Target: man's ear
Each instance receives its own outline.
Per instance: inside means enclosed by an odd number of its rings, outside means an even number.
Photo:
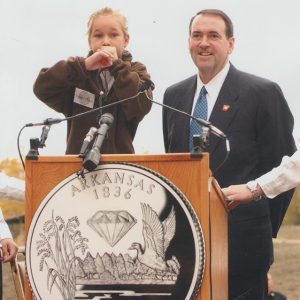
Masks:
[[[234,48],[235,39],[236,38],[232,37],[228,39],[229,46],[228,50],[228,54],[231,54],[233,52]]]

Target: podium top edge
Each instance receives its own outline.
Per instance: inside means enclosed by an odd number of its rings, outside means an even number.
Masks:
[[[103,154],[100,159],[100,163],[109,162],[131,162],[154,161],[179,161],[196,160],[200,160],[204,158],[208,159],[209,153],[204,153],[200,156],[192,157],[190,153],[172,153],[170,154]],[[31,163],[52,162],[80,162],[83,160],[77,155],[73,155],[51,156],[47,156],[39,155],[36,160],[26,160],[27,163]]]

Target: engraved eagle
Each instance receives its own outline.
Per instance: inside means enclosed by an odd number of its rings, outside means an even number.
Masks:
[[[165,255],[170,243],[174,236],[175,232],[176,224],[175,211],[173,206],[170,212],[166,219],[161,222],[156,212],[147,204],[141,203],[141,207],[143,216],[143,231],[142,231],[144,242],[144,249],[140,243],[135,242],[131,244],[130,250],[137,250],[137,258],[141,263],[154,270],[158,272],[163,272],[170,271],[179,274],[180,265],[178,261],[174,255],[170,260],[166,260]]]

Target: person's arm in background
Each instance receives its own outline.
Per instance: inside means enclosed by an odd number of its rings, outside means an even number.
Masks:
[[[273,198],[280,194],[293,188],[300,184],[300,151],[298,150],[290,157],[284,156],[280,165],[269,172],[256,179],[255,181],[257,184],[256,188],[257,192],[257,196],[265,196],[269,198]],[[249,182],[248,184],[232,185],[222,190],[225,195],[227,200],[230,201],[247,202],[253,200],[253,194],[249,188]]]
[[[18,178],[8,176],[4,173],[0,172],[0,198],[11,198],[19,200],[24,201],[25,184],[24,180],[16,179]],[[18,248],[12,237],[11,233],[7,224],[4,219],[1,208],[0,211],[0,246],[2,250],[2,256],[0,256],[0,261],[6,262],[13,260],[16,256]]]
[[[24,195],[25,193],[25,181],[14,177],[7,176],[5,173],[0,172],[0,198],[12,198],[14,199],[23,201],[25,197]]]
[[[14,241],[13,239],[10,231],[7,224],[4,219],[1,209],[0,210],[0,246],[2,250],[2,256],[0,256],[0,261],[7,262],[12,260],[16,257],[18,249],[18,247]]]

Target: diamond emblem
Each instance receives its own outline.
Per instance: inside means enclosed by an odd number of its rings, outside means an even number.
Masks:
[[[112,247],[114,247],[129,231],[136,223],[138,221],[126,211],[97,211],[89,220],[88,218],[87,224],[97,232],[101,238],[102,238]]]

